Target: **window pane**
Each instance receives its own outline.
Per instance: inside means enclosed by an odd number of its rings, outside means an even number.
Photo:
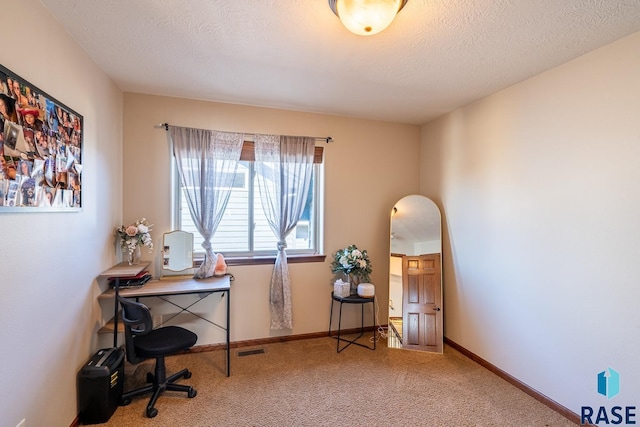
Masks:
[[[249,171],[246,162],[242,162],[238,167],[227,209],[212,239],[212,244],[214,252],[233,251],[242,251],[246,252],[249,250],[248,239],[249,232],[248,227],[249,222],[247,205],[249,188],[248,187],[248,181]],[[202,244],[204,239],[197,230],[190,214],[185,194],[183,189],[181,189],[180,214],[180,229],[194,234],[194,253],[204,254]]]
[[[213,250],[228,255],[262,255],[275,254],[277,246],[277,241],[269,225],[261,203],[258,187],[257,179],[251,177],[253,173],[253,162],[242,161],[239,165],[226,211],[212,239]],[[316,237],[316,198],[321,196],[316,194],[318,190],[316,181],[321,165],[315,165],[312,180],[302,216],[296,227],[289,235],[287,239],[287,250],[291,255],[297,252],[306,253],[315,253],[317,246]],[[203,240],[192,221],[184,193],[181,188],[180,194],[181,198],[178,215],[178,225],[180,229],[194,234],[194,253],[197,257],[205,252],[202,246]]]
[[[287,244],[287,251],[298,250],[308,250],[314,248],[311,236],[313,231],[311,225],[313,209],[314,184],[315,170],[314,170],[304,210],[301,219],[288,236],[286,240]],[[268,222],[260,199],[260,195],[258,189],[257,178],[255,178],[254,183],[256,190],[254,196],[255,224],[255,243],[254,250],[259,251],[268,250],[275,251],[277,247],[277,239],[272,232]]]
[[[246,252],[250,250],[249,245],[249,211],[248,207],[249,195],[249,183],[248,178],[250,174],[249,166],[248,162],[240,162],[237,170],[236,177],[226,210],[220,223],[212,239],[212,247],[215,252]]]

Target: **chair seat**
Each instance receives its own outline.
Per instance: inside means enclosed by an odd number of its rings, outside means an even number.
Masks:
[[[178,352],[192,347],[197,342],[197,335],[189,330],[175,326],[167,326],[150,331],[148,334],[136,336],[134,343],[136,356],[147,358],[154,358]]]

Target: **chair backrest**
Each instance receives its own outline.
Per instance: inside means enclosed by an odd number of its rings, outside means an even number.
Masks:
[[[146,359],[140,358],[135,354],[134,339],[136,335],[144,335],[150,332],[153,328],[153,322],[151,314],[148,307],[141,303],[122,297],[118,295],[118,300],[122,308],[122,319],[125,329],[125,347],[127,360],[131,363],[136,364]]]

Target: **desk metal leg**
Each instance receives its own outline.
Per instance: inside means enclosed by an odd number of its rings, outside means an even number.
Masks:
[[[226,335],[226,369],[227,377],[230,377],[230,290],[226,290],[221,296],[221,298],[226,296],[226,328],[190,310],[193,306],[205,297],[213,293],[217,293],[221,291],[197,293],[204,296],[185,307],[181,306],[170,300],[164,295],[150,295],[147,297],[155,297],[180,309],[180,311],[162,322],[164,324],[171,320],[175,317],[184,312],[188,313],[204,321],[225,331]],[[139,301],[140,296],[136,296],[136,301]]]
[[[225,292],[227,293],[226,322],[226,356],[227,362],[227,377],[231,376],[230,375],[230,291]]]

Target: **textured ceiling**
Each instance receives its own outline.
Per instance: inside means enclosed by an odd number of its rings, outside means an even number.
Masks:
[[[389,28],[380,34],[368,37],[356,36],[346,30],[324,0],[41,0],[54,16],[123,91],[173,96],[419,124],[558,65],[634,32],[640,31],[640,0],[410,0]]]

